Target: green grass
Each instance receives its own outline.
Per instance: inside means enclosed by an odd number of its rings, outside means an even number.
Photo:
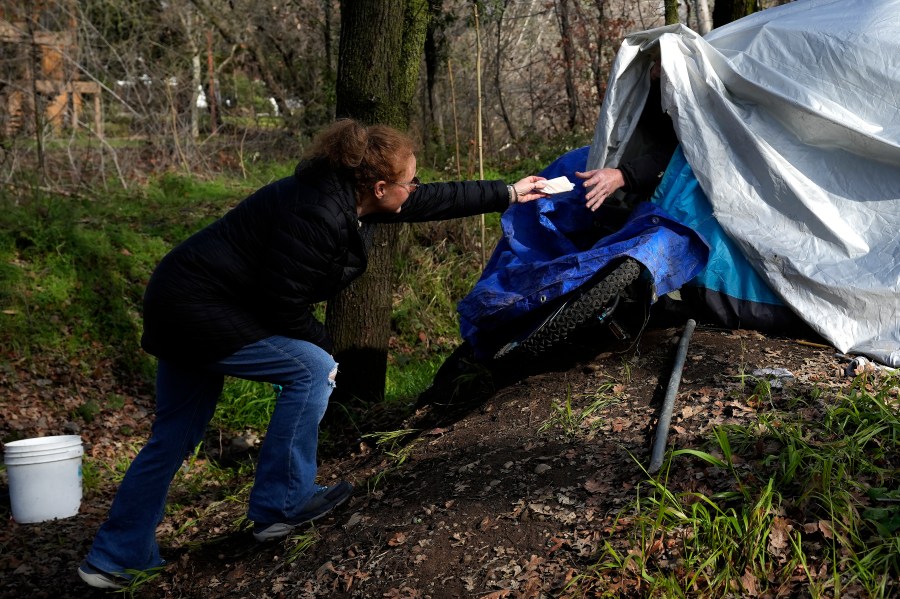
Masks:
[[[404,356],[399,359],[391,360],[388,365],[385,392],[385,403],[398,403],[414,399],[431,384],[435,374],[440,367],[447,355],[443,353],[425,355],[418,359],[410,359]]]
[[[54,355],[90,376],[100,366],[125,388],[153,387],[155,361],[140,349],[142,297],[147,280],[160,259],[175,245],[221,215],[255,189],[292,172],[294,164],[265,162],[248,154],[243,165],[249,171],[203,179],[170,172],[151,177],[143,184],[55,196],[36,187],[0,187],[0,345],[17,360]],[[393,337],[389,360],[386,402],[405,404],[427,388],[443,360],[459,343],[456,303],[469,291],[481,272],[481,220],[477,217],[458,221],[404,226],[397,262],[398,283],[394,300]],[[229,431],[263,431],[275,405],[271,386],[228,379],[213,424]],[[89,421],[105,409],[116,409],[117,398],[112,395],[80,405],[71,415]],[[489,254],[499,235],[499,215],[487,215],[485,237]],[[447,178],[445,173],[424,169],[420,174],[426,181]],[[324,317],[324,304],[316,312]]]
[[[367,481],[367,487],[370,492],[378,488],[383,481],[392,473],[402,467],[411,454],[416,444],[422,440],[415,435],[420,431],[413,429],[398,429],[400,430],[386,431],[367,434],[362,438],[374,440],[376,446],[387,459],[388,466],[380,470]]]
[[[604,421],[600,415],[603,410],[619,402],[619,398],[614,393],[614,384],[609,383],[599,386],[593,393],[572,398],[571,389],[567,388],[566,397],[562,400],[553,400],[551,404],[551,416],[538,428],[539,432],[544,432],[553,429],[561,429],[565,437],[574,438],[584,431],[591,431],[602,425]],[[582,408],[577,405],[582,403],[585,398],[589,401]]]
[[[321,540],[321,536],[314,527],[306,531],[295,535],[291,535],[287,543],[289,547],[285,556],[285,560],[289,565],[308,552]]]
[[[709,450],[685,449],[673,451],[659,476],[647,479],[615,523],[624,533],[608,540],[595,564],[573,580],[567,591],[572,596],[612,596],[626,588],[646,597],[794,596],[801,592],[812,597],[862,596],[878,598],[896,596],[900,574],[900,420],[897,377],[885,376],[876,379],[860,377],[835,397],[824,397],[818,388],[787,403],[788,411],[763,413],[753,425],[720,427],[711,434]],[[700,465],[707,469],[703,479],[722,483],[717,491],[704,493],[682,488],[676,470],[687,468],[695,473]],[[804,420],[795,409],[799,405],[824,403],[820,419]],[[759,447],[770,448],[760,457]]]
[[[219,180],[204,184],[167,174],[139,191],[116,190],[99,192],[91,197],[57,197],[37,191],[13,193],[9,188],[0,192],[0,344],[26,358],[37,353],[54,352],[91,370],[100,362],[110,362],[113,370],[123,376],[152,377],[152,361],[139,350],[141,297],[151,271],[169,248],[216,217],[246,193],[247,182]]]
[[[216,409],[213,420],[213,424],[226,430],[235,431],[249,430],[258,431],[264,431],[274,410],[276,395],[276,389],[270,384],[237,379],[228,377],[222,395]]]

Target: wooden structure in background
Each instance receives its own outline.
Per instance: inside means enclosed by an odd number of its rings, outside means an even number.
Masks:
[[[77,130],[87,100],[92,102],[94,128],[98,135],[102,133],[101,102],[101,89],[99,83],[79,80],[74,62],[78,54],[77,23],[71,0],[45,0],[26,3],[28,7],[14,6],[5,2],[0,7],[0,52],[3,58],[3,71],[0,75],[0,108],[4,133],[10,137],[29,125],[34,126],[35,110],[42,110],[43,119],[59,134],[66,125]]]

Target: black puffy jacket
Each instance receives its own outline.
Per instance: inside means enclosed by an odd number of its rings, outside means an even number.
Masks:
[[[165,256],[151,276],[144,298],[144,318],[143,349],[157,357],[182,363],[203,364],[219,360],[248,344],[276,334],[310,341],[330,352],[332,347],[324,326],[311,314],[311,305],[331,298],[367,269],[367,252],[359,229],[362,224],[357,218],[355,197],[350,183],[319,161],[300,163],[295,174],[259,189],[218,220],[190,237]],[[424,184],[411,194],[399,213],[366,215],[364,222],[416,222],[447,219],[506,209],[509,194],[503,181],[464,182]]]

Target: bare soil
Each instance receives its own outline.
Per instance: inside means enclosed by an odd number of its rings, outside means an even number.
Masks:
[[[392,598],[561,597],[568,582],[595,563],[599,549],[622,533],[615,520],[645,479],[661,403],[670,376],[681,328],[646,329],[638,340],[597,348],[563,346],[537,363],[520,365],[495,378],[494,388],[472,388],[451,400],[448,393],[426,398],[411,417],[373,416],[370,430],[414,430],[390,457],[357,430],[333,444],[340,449],[324,454],[319,472],[323,483],[343,477],[356,485],[356,493],[346,504],[305,532],[315,532],[316,543],[304,550],[295,541],[255,544],[243,518],[244,503],[225,499],[247,491],[233,487],[192,489],[189,474],[172,486],[170,512],[158,532],[169,566],[134,592],[137,597],[387,597]],[[698,327],[690,342],[668,437],[669,446],[705,448],[711,427],[728,423],[747,423],[809,386],[839,387],[847,384],[845,365],[832,347],[741,330],[727,331]],[[12,363],[0,369],[0,433],[5,438],[76,432],[85,440],[86,460],[109,465],[147,437],[153,401],[148,391],[119,388],[97,368],[92,375],[66,363],[37,366]],[[74,573],[109,506],[115,487],[109,486],[85,494],[80,515],[60,521],[20,526],[11,519],[5,472],[0,479],[0,512],[6,523],[0,531],[0,598],[93,596]],[[710,492],[731,484],[720,472],[678,460],[668,473],[670,484]],[[582,421],[568,434],[558,423],[558,407],[568,400],[576,414],[603,393],[619,400]],[[792,376],[775,381],[770,403],[758,405],[747,387],[757,369],[786,369]],[[121,410],[105,409],[88,422],[72,413],[87,397],[121,396]],[[205,446],[224,460],[252,463],[253,451],[241,453],[226,440],[210,439]],[[640,596],[626,581],[608,581],[614,596]]]

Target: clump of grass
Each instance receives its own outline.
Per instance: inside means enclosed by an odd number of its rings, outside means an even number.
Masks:
[[[292,563],[312,549],[321,539],[321,534],[313,527],[302,533],[290,536],[288,541],[289,547],[285,559],[288,564]]]
[[[572,580],[567,592],[574,596],[617,592],[627,588],[648,597],[696,596],[795,595],[802,592],[813,597],[853,596],[896,597],[900,575],[900,503],[896,502],[900,457],[900,415],[896,377],[886,376],[875,379],[858,376],[846,391],[825,401],[821,389],[812,389],[809,397],[823,405],[821,417],[806,421],[794,412],[764,414],[753,425],[720,427],[713,432],[710,450],[684,449],[672,452],[659,478],[649,478],[640,487],[637,495],[615,524],[626,534],[607,541],[596,564]],[[678,482],[668,479],[675,467],[691,467],[685,460],[699,460],[713,471],[707,479],[725,484],[718,492],[677,491]]]
[[[123,596],[134,597],[144,587],[158,578],[159,578],[165,568],[162,566],[156,568],[152,568],[147,570],[126,570],[125,572],[130,578],[127,585],[115,592]]]
[[[101,473],[96,462],[88,457],[84,457],[81,464],[82,486],[85,494],[89,496],[100,489]]]
[[[551,406],[552,414],[539,428],[539,432],[544,432],[554,428],[560,428],[567,437],[576,437],[582,429],[593,430],[602,425],[603,421],[599,414],[602,410],[621,401],[613,393],[614,385],[610,383],[601,386],[591,394],[585,394],[574,399],[588,399],[589,401],[584,407],[578,408],[573,402],[571,388],[567,387],[566,397],[561,401],[554,401]]]
[[[386,478],[392,472],[400,468],[410,456],[416,443],[421,440],[417,437],[408,442],[408,439],[419,432],[415,429],[399,429],[397,430],[372,433],[363,435],[363,438],[374,440],[376,446],[389,460],[389,465],[380,471],[368,481],[369,492],[375,490]]]

